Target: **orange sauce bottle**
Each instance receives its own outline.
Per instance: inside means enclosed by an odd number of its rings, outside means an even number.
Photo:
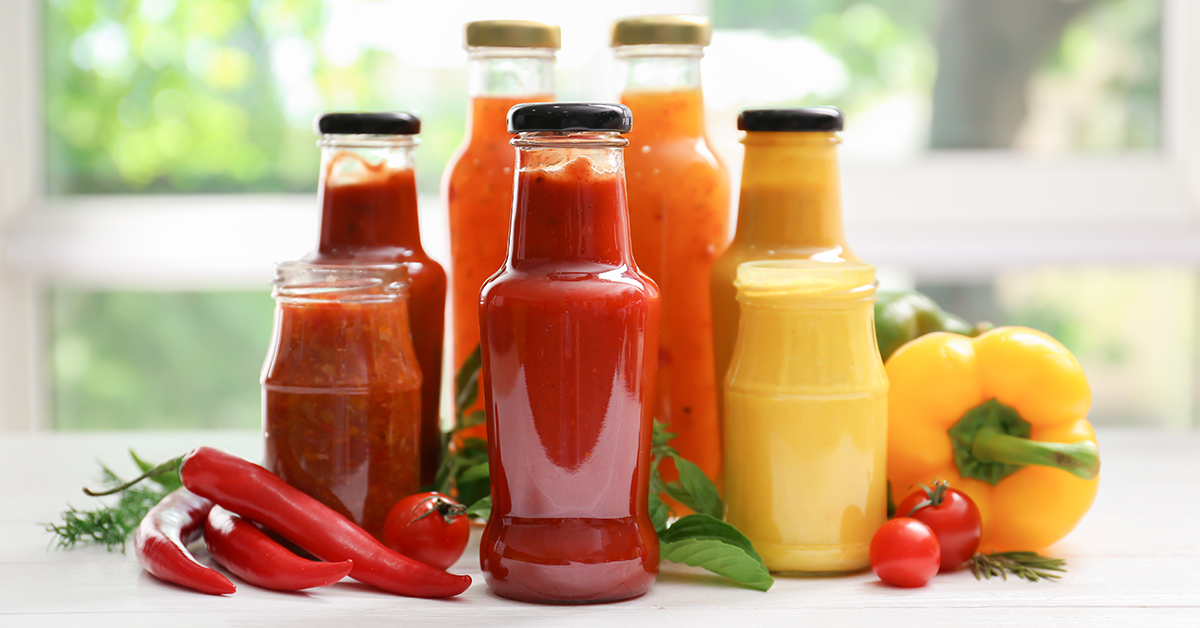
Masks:
[[[467,136],[445,170],[443,189],[448,205],[451,251],[451,278],[453,346],[453,365],[456,371],[479,344],[479,302],[481,285],[504,264],[512,206],[515,158],[506,124],[507,112],[514,104],[553,101],[555,52],[561,47],[560,27],[536,22],[509,20],[469,22],[465,27],[465,44],[468,54],[470,108]],[[474,436],[483,437],[481,425]]]
[[[708,145],[700,77],[700,59],[711,38],[711,25],[706,17],[669,15],[632,18],[615,22],[612,35],[621,79],[621,102],[632,110],[635,122],[626,155],[629,207],[633,250],[642,270],[658,284],[662,295],[662,304],[655,414],[676,437],[672,442],[684,458],[696,463],[711,478],[719,482],[721,471],[721,449],[717,402],[718,379],[714,377],[711,331],[709,281],[713,263],[728,241],[729,185],[727,170]],[[667,469],[665,479],[673,479],[673,469]]]
[[[861,261],[846,243],[843,226],[837,153],[843,122],[842,112],[832,106],[782,109],[746,109],[738,117],[738,128],[747,132],[742,140],[745,150],[736,232],[733,240],[712,269],[712,312],[715,373],[718,382],[723,382],[730,365],[738,332],[739,306],[734,282],[739,264],[750,261],[789,259],[814,259],[827,262]],[[718,386],[722,419],[725,409],[723,386]]]

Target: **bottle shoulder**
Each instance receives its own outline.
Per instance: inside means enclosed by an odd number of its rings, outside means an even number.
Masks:
[[[727,179],[728,175],[724,162],[712,147],[705,134],[698,135],[636,138],[630,138],[630,145],[626,148],[625,155],[627,170],[645,167],[657,167],[692,168],[703,166]]]
[[[539,300],[566,298],[584,300],[637,299],[658,300],[659,292],[657,285],[634,266],[626,265],[606,265],[585,263],[567,264],[549,262],[541,264],[524,264],[519,267],[506,266],[490,278],[481,289],[481,299],[486,301],[490,298],[509,298]]]

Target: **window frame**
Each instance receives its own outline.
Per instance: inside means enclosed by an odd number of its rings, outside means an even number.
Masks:
[[[906,164],[843,164],[843,192],[848,235],[861,255],[879,264],[903,267],[922,279],[972,280],[1006,269],[1047,264],[1180,264],[1200,269],[1200,115],[1200,38],[1187,36],[1200,31],[1200,4],[1183,0],[1162,0],[1162,146],[1157,152],[1044,159],[1003,151],[934,151]],[[263,289],[273,261],[298,257],[311,245],[316,208],[311,195],[122,195],[53,197],[46,194],[44,162],[41,1],[0,2],[0,85],[10,85],[12,94],[0,99],[0,136],[7,151],[0,159],[0,295],[0,431],[48,429],[51,425],[47,323],[44,301],[49,287],[58,282],[98,289],[172,290]],[[449,244],[441,198],[422,196],[422,226],[429,250],[443,259]],[[740,155],[728,155],[733,177],[740,174]],[[1195,407],[1200,409],[1200,385],[1194,387]]]

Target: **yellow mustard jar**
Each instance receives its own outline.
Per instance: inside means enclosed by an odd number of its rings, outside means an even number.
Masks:
[[[870,539],[886,517],[887,379],[876,343],[873,318],[876,282],[874,266],[851,261],[773,260],[740,263],[735,282],[740,311],[737,341],[725,383],[725,497],[728,521],[744,532],[772,572],[839,573],[868,568]]]

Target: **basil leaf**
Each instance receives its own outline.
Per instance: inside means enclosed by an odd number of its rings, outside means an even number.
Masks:
[[[473,517],[486,520],[490,515],[492,504],[490,494],[478,500],[472,504],[466,509],[465,514],[469,517]]]
[[[482,463],[474,465],[466,469],[458,478],[458,483],[468,483],[482,479],[489,479],[489,465],[486,461]]]
[[[693,514],[682,518],[665,530],[659,533],[660,547],[660,556],[665,560],[702,568],[754,589],[764,591],[769,590],[774,581],[749,539],[729,524],[704,514]]]
[[[679,475],[679,481],[668,484],[667,488],[668,494],[698,513],[707,514],[719,519],[724,518],[724,506],[715,486],[697,465],[676,455],[672,456]]]
[[[656,531],[660,533],[666,529],[670,514],[668,508],[659,496],[657,492],[651,492],[649,495],[649,509],[650,517]]]
[[[651,448],[651,455],[656,458],[667,456],[677,455],[677,451],[668,444],[676,435],[666,431],[667,427],[665,423],[654,420],[653,425]]]
[[[481,369],[481,348],[477,347],[467,359],[460,368],[455,378],[455,403],[456,413],[461,419],[463,414],[477,401],[479,392],[479,380]],[[462,420],[456,429],[462,429]]]
[[[487,477],[482,478],[467,482],[459,481],[455,485],[460,503],[474,503],[479,500],[490,495],[490,483]]]
[[[463,429],[475,426],[484,423],[486,419],[486,413],[482,410],[477,410],[464,416],[461,421],[457,429]]]

